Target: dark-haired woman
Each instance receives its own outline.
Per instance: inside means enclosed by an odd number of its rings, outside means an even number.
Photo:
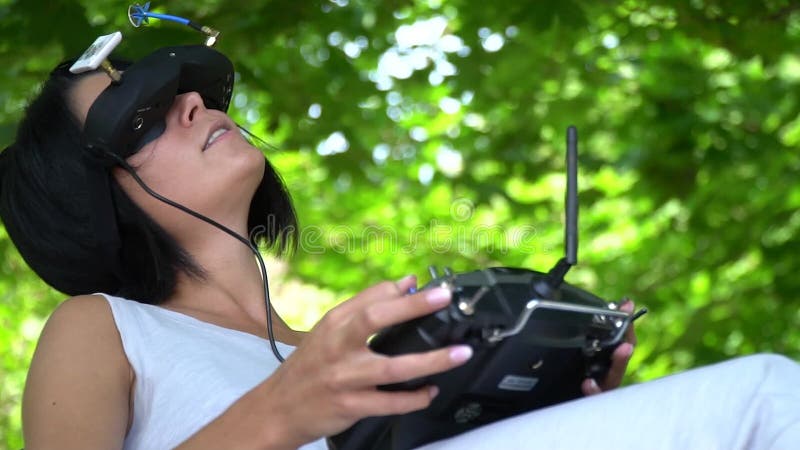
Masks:
[[[16,142],[0,156],[0,212],[15,243],[44,279],[66,291],[85,291],[61,304],[44,328],[30,369],[22,410],[27,449],[296,448],[325,448],[324,437],[340,432],[362,417],[410,412],[426,407],[437,392],[434,386],[410,392],[382,392],[374,387],[451,369],[471,358],[470,347],[455,346],[421,354],[385,358],[366,347],[367,338],[384,327],[438,310],[450,301],[450,292],[441,288],[408,295],[416,280],[412,277],[372,286],[329,312],[309,334],[294,332],[275,315],[275,336],[286,361],[279,365],[267,347],[261,278],[249,249],[219,230],[149,196],[123,169],[114,169],[112,189],[122,243],[122,273],[111,273],[100,244],[81,224],[92,221],[91,197],[82,183],[81,128],[91,104],[110,81],[102,72],[74,77],[61,70],[53,74],[20,126]],[[533,412],[431,445],[435,448],[752,448],[785,448],[800,441],[800,368],[779,356],[759,356],[739,360]],[[165,131],[126,161],[152,189],[247,236],[259,214],[273,217],[278,226],[267,242],[283,249],[295,219],[287,194],[263,156],[239,134],[235,124],[221,111],[207,109],[196,92],[177,96],[167,115]],[[633,347],[631,341],[618,347],[610,376],[598,385],[587,379],[583,390],[590,395],[618,385]]]

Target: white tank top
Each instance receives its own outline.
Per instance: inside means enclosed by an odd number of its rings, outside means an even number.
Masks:
[[[124,443],[125,450],[147,450],[170,449],[180,444],[222,413],[234,402],[270,375],[279,365],[269,346],[269,341],[251,334],[218,326],[186,315],[159,307],[103,294],[110,305],[126,356],[135,374],[135,384],[133,404],[133,423]],[[327,448],[323,439],[301,447],[306,450]],[[293,351],[294,347],[276,342],[281,353],[285,358]]]

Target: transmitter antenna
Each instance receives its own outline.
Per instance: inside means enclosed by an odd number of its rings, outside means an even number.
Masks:
[[[577,264],[578,230],[578,195],[577,180],[578,138],[577,129],[574,125],[567,128],[567,154],[566,158],[567,168],[567,183],[565,196],[566,214],[565,243],[565,259],[568,264],[573,265]]]
[[[577,149],[578,141],[577,127],[570,125],[567,129],[566,143],[567,149],[566,161],[567,165],[567,186],[565,196],[566,221],[565,230],[565,254],[548,273],[545,279],[539,281],[534,284],[534,291],[543,299],[553,299],[554,291],[558,289],[563,282],[565,276],[571,267],[577,263],[578,229],[577,223],[578,217],[577,161],[578,153]]]

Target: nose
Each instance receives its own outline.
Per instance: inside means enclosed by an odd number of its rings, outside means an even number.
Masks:
[[[172,106],[172,113],[176,115],[179,122],[182,126],[191,126],[198,112],[203,113],[206,109],[202,97],[196,92],[189,92],[176,96]]]

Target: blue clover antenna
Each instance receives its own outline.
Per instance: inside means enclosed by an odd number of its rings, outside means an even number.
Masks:
[[[149,18],[156,18],[156,19],[173,21],[185,25],[189,25],[190,21],[187,19],[172,15],[162,14],[149,12],[150,2],[148,2],[143,5],[135,4],[129,6],[128,14],[131,22],[134,27],[139,27],[142,23],[149,24]]]
[[[129,6],[128,11],[128,16],[129,20],[134,27],[140,27],[142,23],[149,24],[149,20],[148,16],[150,4],[150,2],[146,2],[144,6],[137,4],[133,4]]]
[[[150,18],[175,22],[184,25],[186,25],[206,35],[206,46],[212,46],[215,44],[220,32],[210,27],[200,25],[182,17],[172,15],[150,12],[150,2],[147,2],[143,5],[137,4],[133,4],[128,7],[128,17],[132,25],[137,28],[144,24],[149,24]]]

